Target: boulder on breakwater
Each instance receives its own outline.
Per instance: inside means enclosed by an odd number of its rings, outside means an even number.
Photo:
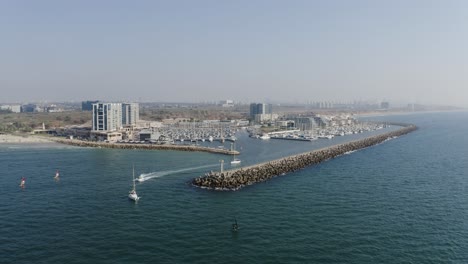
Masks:
[[[192,180],[192,184],[198,187],[216,190],[236,190],[245,186],[265,181],[274,177],[298,170],[331,159],[349,152],[375,145],[391,138],[397,137],[411,132],[417,129],[416,125],[401,124],[397,124],[404,127],[398,130],[354,141],[312,151],[267,162],[247,167],[221,172],[211,172]]]
[[[48,138],[51,140],[59,143],[81,147],[92,147],[103,148],[126,149],[132,149],[155,150],[165,150],[188,151],[195,151],[208,152],[220,154],[233,155],[237,155],[240,153],[238,151],[228,150],[229,149],[211,148],[202,146],[186,145],[166,145],[144,144],[118,143],[110,143],[90,141],[86,141],[73,139],[53,138]]]

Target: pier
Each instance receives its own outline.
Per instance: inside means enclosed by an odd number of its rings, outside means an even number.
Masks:
[[[218,172],[211,172],[192,180],[193,186],[215,190],[237,190],[245,186],[268,180],[274,177],[287,174],[312,165],[318,164],[322,162],[350,152],[372,146],[393,138],[401,136],[411,132],[417,129],[416,125],[396,123],[395,124],[403,127],[398,130],[362,139],[328,147],[275,160],[237,169]]]
[[[207,152],[219,154],[232,155],[236,155],[240,154],[240,152],[233,150],[207,147],[195,145],[174,145],[170,144],[164,145],[151,144],[129,143],[109,143],[103,142],[87,141],[72,139],[55,138],[51,137],[50,140],[55,142],[74,146],[83,147],[107,148],[120,149],[131,149],[154,150],[165,150],[188,151],[194,151]]]

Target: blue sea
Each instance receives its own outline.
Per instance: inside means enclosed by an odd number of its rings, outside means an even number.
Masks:
[[[468,263],[468,112],[450,112],[370,117],[362,119],[413,123],[420,127],[415,132],[320,164],[233,192],[218,192],[196,188],[190,185],[190,180],[212,170],[219,170],[220,159],[226,160],[226,169],[231,157],[217,154],[193,152],[129,150],[81,148],[57,144],[0,144],[0,151],[0,249],[0,263],[245,263]],[[235,146],[241,153],[242,166],[303,152],[367,136],[372,133],[354,135],[310,142],[251,139],[242,131]],[[146,180],[135,187],[142,199],[136,204],[128,200],[127,195],[131,188],[133,163],[137,177],[143,174]],[[236,219],[240,228],[237,232],[231,232],[231,225]],[[19,183],[22,176],[26,177],[26,188],[20,189]],[[55,170],[60,170],[60,181],[54,181]]]

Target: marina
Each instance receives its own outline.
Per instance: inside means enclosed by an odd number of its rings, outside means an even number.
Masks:
[[[468,51],[468,1],[261,1],[9,1],[0,1],[2,66],[0,108],[0,194],[0,264],[374,264],[468,264]]]
[[[222,148],[215,148],[206,146],[194,145],[182,145],[170,144],[166,145],[152,144],[147,144],[138,142],[132,143],[117,143],[99,142],[78,140],[74,139],[69,139],[49,137],[51,138],[49,139],[55,142],[74,146],[83,147],[107,148],[118,149],[132,149],[155,150],[166,150],[189,151],[208,152],[212,153],[230,155],[239,154],[239,152],[233,150]]]
[[[308,141],[313,141],[319,139],[331,139],[337,136],[344,136],[363,133],[373,131],[380,130],[389,126],[389,125],[384,123],[364,122],[359,123],[347,126],[335,126],[323,128],[317,128],[309,130],[301,130],[297,129],[289,131],[279,131],[267,133],[260,135],[254,131],[251,132],[251,137],[263,139],[276,139],[285,140]]]
[[[317,150],[310,152],[292,156],[247,167],[227,171],[223,171],[222,166],[220,172],[210,172],[201,177],[196,178],[192,180],[192,184],[198,187],[216,190],[237,190],[245,186],[265,181],[274,177],[302,169],[308,166],[320,163],[338,156],[356,151],[356,150],[372,146],[393,138],[401,136],[411,132],[418,128],[414,125],[406,124],[402,128],[395,131],[385,133],[354,141]]]
[[[143,134],[147,135],[144,140],[140,139],[133,139],[119,140],[115,142],[103,141],[96,141],[59,137],[37,137],[53,141],[60,143],[83,147],[113,148],[124,149],[169,150],[188,151],[198,151],[229,155],[239,155],[240,152],[229,147],[227,143],[237,143],[239,133],[249,132],[250,137],[266,141],[270,139],[275,140],[285,140],[309,142],[325,139],[329,140],[335,137],[344,137],[352,135],[376,131],[389,127],[386,123],[363,122],[355,122],[351,125],[336,125],[323,127],[307,130],[294,129],[269,132],[259,132],[259,128],[251,127],[240,127],[238,122],[222,122],[214,123],[196,122],[161,126],[156,128],[146,129]],[[239,161],[235,161],[231,164],[239,164]]]
[[[232,122],[187,122],[185,123],[181,123],[173,124],[151,129],[151,132],[157,135],[154,141],[158,140],[160,135],[170,140],[170,142],[189,143],[193,143],[197,144],[203,142],[210,142],[217,141],[223,143],[226,141],[235,142],[237,139],[235,135],[241,128],[238,123]]]
[[[0,242],[3,246],[0,255],[11,263],[88,263],[105,262],[128,263],[130,258],[136,263],[202,263],[211,262],[234,263],[292,263],[291,256],[297,256],[297,263],[349,263],[408,263],[427,263],[456,257],[463,263],[468,241],[463,219],[468,217],[465,203],[459,202],[467,199],[465,170],[467,145],[463,139],[467,129],[467,113],[441,113],[378,118],[391,122],[396,120],[417,125],[418,130],[374,147],[369,147],[279,176],[234,192],[205,190],[191,185],[192,179],[211,171],[219,171],[219,160],[224,158],[227,172],[231,170],[229,162],[233,156],[215,155],[207,152],[126,150],[109,148],[77,147],[54,143],[32,144],[16,143],[0,145],[0,165],[2,169],[0,191],[9,194],[12,199],[0,201],[2,236]],[[244,130],[237,133],[236,149],[240,151],[241,169],[287,157],[397,130],[397,125],[392,124],[390,128],[308,142],[281,140],[262,140],[251,138]],[[132,163],[135,163],[135,176],[137,193],[143,197],[136,203],[129,201],[128,193],[132,188]],[[24,190],[19,187],[21,175],[27,178]],[[54,181],[53,174],[60,168],[60,182]],[[232,230],[237,218],[238,231]]]

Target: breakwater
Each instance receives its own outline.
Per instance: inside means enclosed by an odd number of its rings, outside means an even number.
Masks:
[[[216,190],[236,190],[245,186],[253,184],[258,182],[262,182],[272,178],[278,176],[304,168],[308,166],[314,165],[347,153],[381,143],[389,139],[404,135],[418,129],[415,125],[398,123],[393,125],[403,126],[401,129],[394,131],[354,141],[312,151],[271,161],[243,168],[219,172],[211,172],[192,180],[193,185],[199,187]]]
[[[203,147],[205,146],[187,145],[167,145],[145,144],[117,143],[113,143],[99,142],[78,140],[74,139],[52,138],[46,138],[55,142],[74,146],[83,147],[107,148],[122,149],[131,149],[154,150],[165,150],[188,151],[194,151],[207,152],[219,154],[232,155],[237,155],[240,153],[238,151],[226,149]]]

